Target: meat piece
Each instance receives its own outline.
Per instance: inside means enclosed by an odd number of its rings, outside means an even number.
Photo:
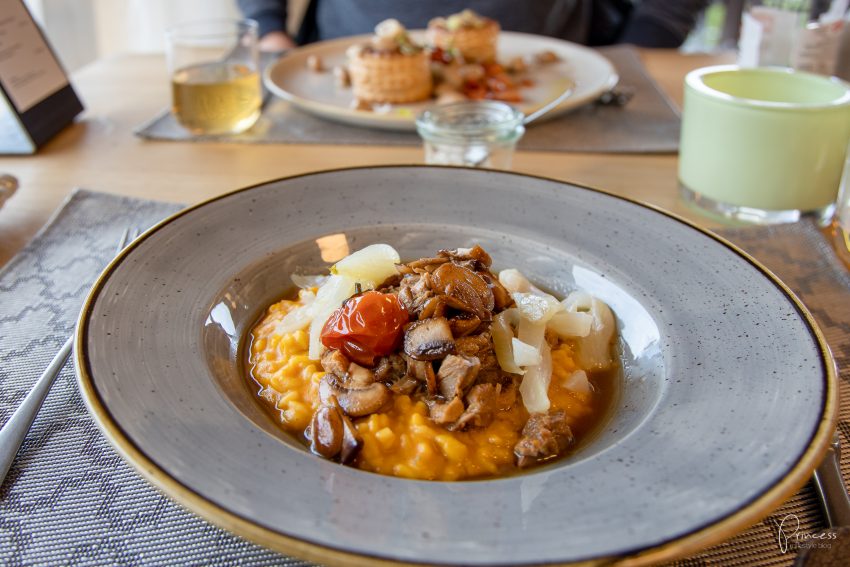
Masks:
[[[456,397],[460,397],[464,394],[465,390],[473,384],[481,366],[479,359],[473,356],[466,356],[448,355],[441,364],[436,376],[438,388],[441,395],[448,400]]]
[[[431,274],[426,272],[424,273],[419,273],[415,282],[410,286],[414,296],[422,296],[433,290]],[[418,268],[414,268],[415,271]]]
[[[467,310],[484,320],[488,321],[492,319],[492,311],[495,305],[493,293],[483,278],[471,270],[452,263],[442,264],[432,275],[433,291],[455,298],[466,306]]]
[[[495,354],[491,351],[484,351],[480,352],[479,357],[481,364],[477,379],[477,383],[485,383],[502,384],[507,385],[513,383],[512,375],[503,371],[499,365]]]
[[[399,283],[399,300],[408,312],[413,316],[418,317],[424,306],[435,295],[430,287],[431,283],[431,274],[417,274],[405,275]]]
[[[470,389],[466,397],[467,404],[467,408],[457,421],[450,429],[455,430],[464,429],[470,427],[484,427],[490,424],[496,412],[500,409],[499,404],[499,399],[501,391],[501,386],[497,384],[477,384]]]
[[[386,385],[377,381],[365,387],[344,387],[335,376],[329,373],[323,376],[319,385],[319,396],[323,404],[328,404],[332,396],[336,398],[343,411],[349,416],[356,417],[367,415],[378,411],[391,400],[392,395]]]
[[[406,375],[407,371],[407,366],[404,360],[400,355],[394,354],[380,358],[374,370],[375,380],[387,383],[394,383]]]
[[[489,332],[484,332],[477,335],[458,338],[455,342],[456,352],[463,355],[470,356],[477,356],[481,359],[487,352],[492,351],[492,339]]]
[[[431,361],[419,361],[411,358],[407,358],[407,365],[408,375],[414,378],[418,381],[426,384],[428,395],[435,395],[437,391],[437,382]]]
[[[386,279],[377,286],[375,290],[383,291],[387,291],[391,288],[398,286],[402,278],[402,274],[393,274]]]
[[[431,403],[429,407],[430,413],[430,417],[437,425],[450,425],[457,421],[463,413],[465,408],[463,402],[459,397],[455,397],[449,402],[442,403],[436,402]]]
[[[537,413],[531,415],[523,429],[521,438],[514,448],[514,452],[517,458],[517,466],[522,467],[527,467],[546,459],[554,457],[562,453],[573,441],[573,436],[570,428],[566,422],[566,416],[564,410],[555,410],[548,413]]]
[[[447,320],[442,317],[436,317],[414,322],[406,328],[404,339],[404,351],[410,357],[416,360],[435,360],[443,358],[456,350],[450,327]]]
[[[456,338],[466,336],[475,332],[481,324],[481,320],[477,317],[473,316],[461,316],[453,318],[449,321],[453,336]]]

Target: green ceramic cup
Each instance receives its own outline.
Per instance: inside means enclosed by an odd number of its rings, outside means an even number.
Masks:
[[[782,68],[739,68],[735,66],[717,66],[695,70],[686,76],[679,165],[680,188],[684,199],[714,213],[741,220],[764,223],[796,221],[804,214],[828,215],[836,198],[850,136],[850,85],[839,80]]]

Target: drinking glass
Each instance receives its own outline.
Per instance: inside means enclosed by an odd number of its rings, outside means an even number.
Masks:
[[[850,85],[839,80],[777,67],[748,69],[732,66],[716,66],[691,71],[686,77],[679,166],[680,192],[685,201],[705,210],[734,220],[764,224],[798,221],[803,215],[829,220],[836,197],[850,133]]]
[[[252,20],[222,20],[197,21],[175,25],[167,30],[167,56],[172,88],[173,113],[181,124],[194,135],[230,134],[242,132],[252,126],[260,115],[262,98],[258,61],[258,23]]]
[[[523,114],[505,103],[493,101],[475,101],[454,103],[437,106],[420,114],[416,120],[417,130],[425,144],[425,163],[430,164],[509,169],[516,144],[524,133]]]
[[[833,245],[840,259],[850,268],[850,147],[848,147],[848,152],[845,160],[845,164],[835,208],[832,225],[832,231]]]

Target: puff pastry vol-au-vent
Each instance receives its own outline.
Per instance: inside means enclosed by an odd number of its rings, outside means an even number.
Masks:
[[[498,37],[500,30],[500,26],[498,22],[492,19],[481,16],[471,10],[466,10],[446,17],[433,18],[428,24],[427,35],[428,43],[432,46],[454,54],[459,54],[465,62],[476,63],[488,63],[496,61]]]
[[[420,101],[430,98],[433,88],[429,55],[422,46],[415,44],[410,38],[405,27],[393,18],[379,23],[375,29],[375,34],[369,43],[352,46],[347,52],[348,60],[348,70],[355,100],[370,103],[407,103]]]

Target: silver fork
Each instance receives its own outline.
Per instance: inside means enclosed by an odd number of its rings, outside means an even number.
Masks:
[[[73,339],[73,333],[56,354],[49,365],[19,406],[0,430],[0,484],[1,486],[32,424],[56,378],[69,357],[72,349]],[[116,255],[138,234],[134,232],[131,236],[130,229],[126,229],[123,233],[117,249]]]
[[[823,505],[828,527],[833,528],[850,526],[850,497],[843,481],[840,465],[841,450],[839,433],[836,431],[831,445],[822,463],[816,470],[814,476],[814,483]]]

